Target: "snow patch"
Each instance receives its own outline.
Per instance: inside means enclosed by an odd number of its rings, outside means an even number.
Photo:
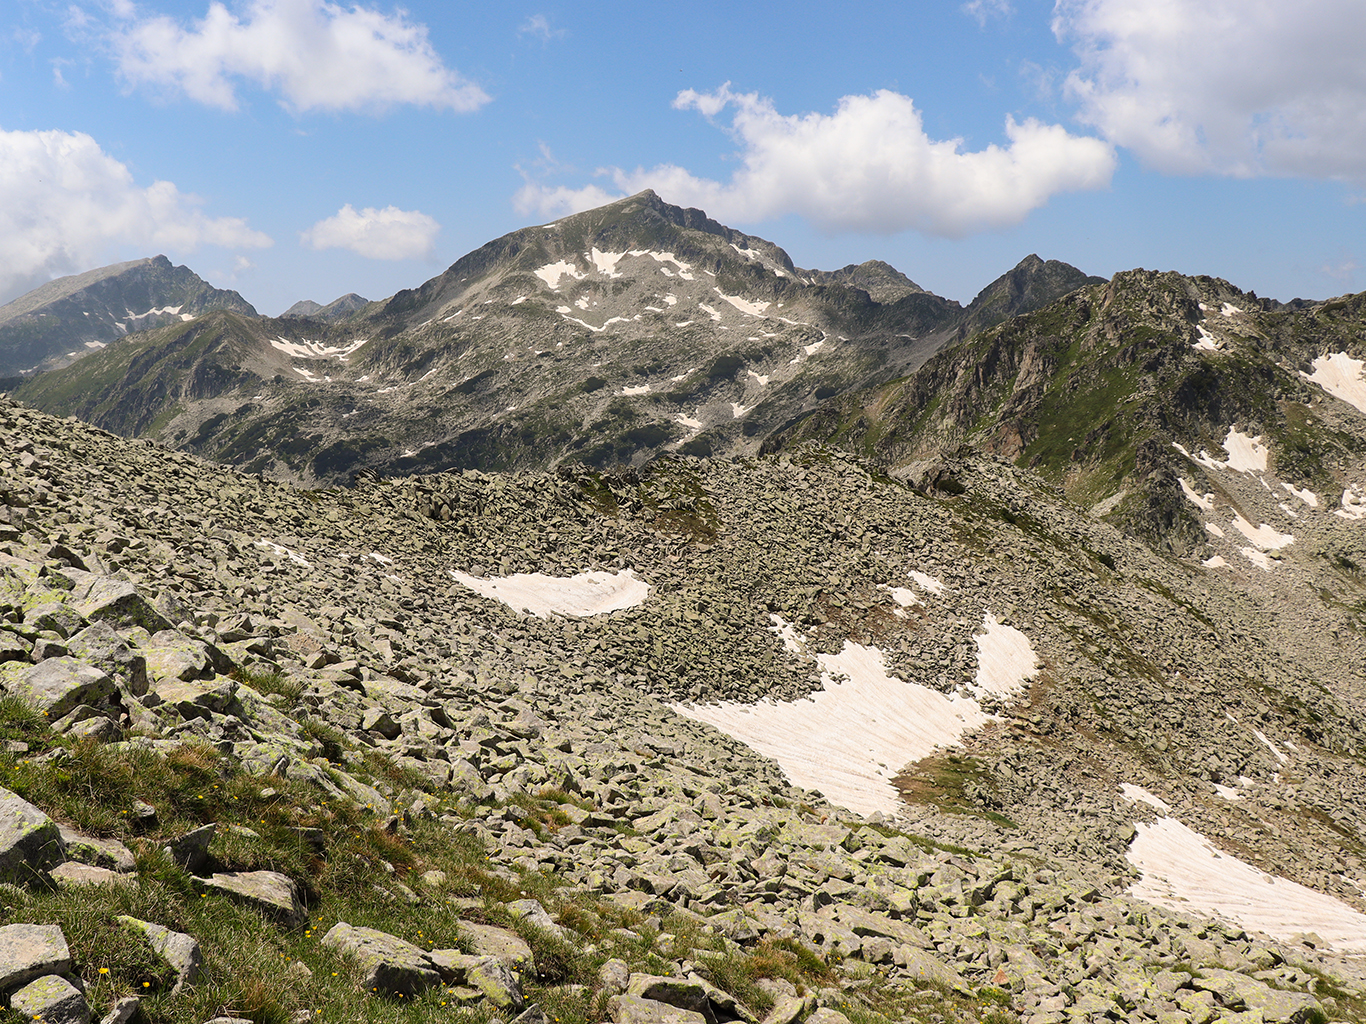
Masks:
[[[254,542],[254,546],[271,552],[277,556],[283,556],[293,563],[306,568],[311,568],[311,564],[299,553],[274,542],[262,539]]]
[[[692,430],[700,430],[703,426],[702,421],[693,417],[681,413],[677,415],[677,422],[682,425],[687,427]]]
[[[1143,876],[1129,891],[1129,895],[1182,914],[1195,914],[1231,921],[1243,928],[1260,931],[1286,942],[1303,933],[1314,932],[1338,952],[1366,952],[1366,916],[1337,900],[1280,877],[1270,875],[1215,847],[1208,839],[1168,816],[1152,824],[1135,822],[1137,834],[1125,856]]]
[[[908,570],[908,576],[925,591],[936,596],[942,596],[946,588],[944,583],[934,576],[915,570]]]
[[[1306,374],[1301,371],[1301,376],[1317,384],[1330,394],[1346,402],[1361,411],[1366,413],[1366,378],[1362,375],[1366,366],[1366,361],[1354,359],[1344,352],[1316,358],[1313,363],[1314,374]]]
[[[755,407],[753,406],[744,406],[738,403],[730,403],[732,412],[733,418],[738,419],[743,417]]]
[[[84,347],[94,350],[98,350],[106,347],[106,343],[95,341],[88,341],[84,343]]]
[[[1123,783],[1120,787],[1123,797],[1131,803],[1140,803],[1148,805],[1164,813],[1171,813],[1171,808],[1167,803],[1140,785],[1129,783]]]
[[[1264,523],[1259,527],[1253,527],[1251,523],[1244,519],[1241,514],[1235,514],[1232,524],[1234,528],[1257,547],[1262,550],[1269,551],[1275,551],[1294,543],[1295,539],[1293,535],[1281,533],[1269,525]]]
[[[613,253],[604,253],[594,247],[588,255],[591,261],[599,273],[610,278],[618,278],[623,275],[615,270],[616,265],[627,252]]]
[[[1197,507],[1205,511],[1213,511],[1214,505],[1212,492],[1202,496],[1195,491],[1182,477],[1178,479],[1185,497]]]
[[[483,596],[497,600],[518,611],[524,611],[542,619],[557,615],[580,617],[603,614],[641,605],[648,597],[649,585],[636,577],[633,570],[628,569],[615,573],[600,571],[583,572],[571,577],[553,577],[539,573],[520,573],[505,577],[479,578],[455,571],[449,571],[453,580]]]
[[[792,783],[819,790],[830,800],[862,814],[895,814],[900,800],[891,782],[901,767],[944,747],[957,745],[964,734],[993,720],[975,698],[949,694],[889,677],[881,650],[847,641],[838,655],[820,654],[816,657],[824,688],[805,699],[788,703],[766,701],[752,705],[730,702],[704,706],[672,705],[678,713],[710,724],[776,760]],[[988,612],[988,653],[994,660],[980,685],[994,693],[1007,689],[1006,678],[997,675],[1014,656],[1001,660],[1001,639]],[[805,643],[793,627],[776,615],[769,616],[787,651],[805,656]],[[1013,693],[1028,679],[1023,676],[1007,688]],[[1030,650],[1030,675],[1034,663]]]
[[[1216,554],[1210,558],[1202,561],[1201,565],[1207,568],[1215,568],[1226,567],[1229,563],[1221,556]]]
[[[1263,570],[1268,572],[1272,571],[1274,567],[1271,558],[1264,552],[1253,547],[1243,547],[1238,550],[1246,559]]]
[[[620,394],[624,396],[637,396],[646,394],[650,392],[651,386],[648,384],[637,386],[630,386],[623,388]]]
[[[1282,483],[1282,487],[1288,492],[1299,499],[1311,507],[1316,508],[1320,505],[1317,496],[1312,490],[1306,489],[1298,489],[1289,483]]]
[[[1191,345],[1193,349],[1214,352],[1223,352],[1220,342],[1208,332],[1202,324],[1196,326],[1199,336],[1199,340]]]
[[[813,355],[823,347],[825,343],[823,340],[803,347],[802,351],[809,357]]]
[[[359,339],[343,345],[327,345],[322,342],[309,340],[291,341],[280,336],[269,341],[272,347],[294,358],[310,358],[315,359],[334,358],[344,362],[346,358],[367,343],[367,339]]]
[[[769,301],[751,302],[737,296],[724,295],[719,288],[712,289],[725,301],[729,303],[739,311],[756,317],[761,316],[771,303]]]
[[[1351,520],[1360,520],[1366,517],[1366,492],[1354,484],[1344,490],[1341,499],[1341,508],[1334,511],[1335,516]]]
[[[564,276],[568,276],[576,280],[583,280],[587,275],[579,271],[572,263],[562,260],[555,263],[542,266],[533,272],[535,276],[539,278],[552,290],[558,290],[559,283]]]
[[[768,385],[770,378],[768,375],[761,375],[752,370],[748,370],[747,375],[753,378],[758,382],[759,386],[764,387]]]
[[[1206,522],[1205,525],[1205,529],[1212,535],[1221,538],[1225,537],[1224,530],[1215,524]]]

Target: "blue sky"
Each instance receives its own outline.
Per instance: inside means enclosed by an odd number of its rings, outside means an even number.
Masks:
[[[58,275],[161,252],[275,315],[301,297],[324,302],[351,290],[376,299],[422,282],[488,239],[644,188],[783,246],[800,267],[830,269],[873,258],[887,260],[927,289],[963,301],[1032,251],[1104,275],[1137,266],[1219,276],[1271,298],[1325,297],[1366,288],[1366,60],[1366,6],[1355,0],[1073,0],[821,5],[480,5],[431,2],[338,4],[312,0],[13,0],[0,10],[0,302]]]

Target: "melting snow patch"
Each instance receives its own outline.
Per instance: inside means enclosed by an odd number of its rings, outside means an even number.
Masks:
[[[621,394],[625,396],[635,396],[648,394],[652,387],[648,384],[637,386],[630,386],[623,388]]]
[[[777,761],[792,783],[821,791],[829,800],[863,814],[896,812],[899,800],[891,781],[902,766],[925,757],[940,747],[957,745],[962,735],[993,720],[974,698],[952,695],[888,676],[881,650],[846,641],[840,654],[816,656],[824,688],[804,700],[788,703],[764,702],[752,705],[730,702],[704,706],[673,705],[680,714],[711,724]],[[804,644],[792,626],[774,614],[771,618],[787,650],[804,655]],[[1020,677],[1011,688],[1012,692],[1026,681]],[[1005,683],[993,677],[992,688]]]
[[[534,271],[534,275],[544,281],[547,286],[553,290],[557,290],[560,280],[566,275],[576,280],[583,280],[586,276],[571,263],[562,260],[555,263],[546,265]]]
[[[1341,508],[1334,511],[1335,516],[1351,520],[1360,520],[1366,517],[1366,493],[1354,484],[1344,490],[1341,500]]]
[[[1288,763],[1289,758],[1269,739],[1260,730],[1253,728],[1252,731],[1259,741],[1264,743],[1281,764]]]
[[[311,568],[310,564],[301,554],[276,543],[264,540],[255,541],[253,546],[270,551],[278,556],[285,556],[292,562],[306,568]]]
[[[1298,498],[1303,502],[1313,508],[1317,508],[1319,504],[1317,496],[1312,490],[1306,489],[1298,489],[1289,483],[1282,483],[1282,487],[1288,492]]]
[[[680,413],[677,417],[677,422],[693,430],[699,430],[703,427],[703,423],[699,419]]]
[[[1264,552],[1253,547],[1243,547],[1238,550],[1247,560],[1265,571],[1269,572],[1273,570],[1273,564],[1271,558]]]
[[[294,358],[336,358],[342,361],[365,344],[367,339],[358,339],[345,345],[330,346],[317,341],[290,341],[281,337],[269,340],[272,347]]]
[[[1362,412],[1366,412],[1366,379],[1362,376],[1366,362],[1351,358],[1348,354],[1342,352],[1316,358],[1313,363],[1314,371],[1312,375],[1301,372],[1301,376],[1317,384],[1330,394],[1350,404]]]
[[[1197,330],[1199,334],[1199,340],[1191,345],[1194,349],[1213,352],[1222,352],[1220,342],[1209,333],[1202,324],[1197,326]]]
[[[1224,531],[1218,526],[1216,524],[1207,522],[1205,525],[1205,529],[1212,535],[1221,538],[1225,536]]]
[[[526,301],[527,296],[521,295],[512,302],[511,305],[517,305],[522,303]]]
[[[808,357],[813,355],[822,348],[825,343],[824,340],[803,347],[803,350]]]
[[[732,412],[733,418],[737,419],[741,418],[754,408],[753,406],[746,407],[738,403],[730,403]]]
[[[751,302],[739,297],[726,295],[718,288],[712,289],[724,300],[743,313],[754,316],[761,316],[771,303],[767,301]]]
[[[1188,484],[1184,478],[1179,479],[1184,496],[1199,508],[1205,511],[1213,511],[1214,507],[1213,497],[1213,493],[1208,493],[1204,496],[1200,495]]]
[[[881,588],[888,591],[895,602],[902,608],[914,607],[924,605],[919,597],[910,588],[892,587],[885,586]]]
[[[1194,456],[1183,446],[1176,442],[1172,443],[1174,448],[1193,461],[1212,469],[1231,469],[1244,472],[1266,473],[1269,450],[1261,442],[1261,436],[1252,437],[1230,428],[1223,444],[1229,458],[1223,462],[1216,461],[1203,448],[1198,456]]]
[[[95,341],[88,341],[83,344],[87,349],[97,350],[106,347],[106,343]]]
[[[622,276],[616,269],[616,265],[626,253],[604,253],[594,247],[589,254],[589,258],[600,274],[613,278],[618,278]]]
[[[1275,551],[1294,543],[1295,537],[1289,534],[1283,534],[1264,522],[1260,527],[1254,527],[1239,514],[1235,514],[1232,525],[1258,548],[1267,551]]]
[[[1037,674],[1037,658],[1028,637],[1018,629],[999,622],[991,612],[986,611],[983,623],[985,632],[975,637],[978,650],[978,668],[975,681],[975,692],[1007,697],[1013,693],[1025,682]]]
[[[1140,803],[1148,805],[1164,813],[1170,813],[1171,809],[1166,802],[1143,787],[1133,783],[1125,783],[1120,786],[1123,797],[1131,803]]]
[[[449,572],[452,579],[483,596],[498,600],[512,608],[542,618],[558,615],[581,617],[603,614],[640,605],[647,599],[649,587],[645,582],[636,578],[633,569],[613,573],[597,571],[581,573],[571,577],[553,577],[538,573],[530,574],[520,573],[505,577],[479,578],[455,571]]]
[[[1217,554],[1201,562],[1202,566],[1209,568],[1217,568],[1224,567],[1228,565],[1227,561],[1221,556]]]
[[[582,310],[587,310],[590,304],[589,300],[586,296],[582,296],[573,302],[575,306]]]
[[[1128,894],[1182,914],[1194,913],[1220,919],[1288,941],[1303,933],[1316,933],[1338,952],[1366,952],[1366,916],[1337,900],[1280,877],[1270,875],[1213,846],[1208,839],[1168,816],[1152,824],[1134,823],[1138,834],[1128,849],[1127,858],[1143,875]]]
[[[1227,801],[1234,802],[1242,799],[1242,793],[1235,787],[1231,787],[1220,784],[1214,784],[1215,793],[1221,798]]]
[[[925,573],[915,570],[909,570],[907,575],[925,591],[936,596],[942,596],[945,591],[945,584],[937,578]]]
[[[768,375],[761,375],[752,370],[748,370],[747,375],[755,379],[761,387],[767,386],[769,382],[770,378]]]
[[[1241,315],[1244,311],[1230,303],[1224,302],[1221,307],[1220,314],[1226,317]]]
[[[714,322],[721,322],[722,318],[721,314],[716,309],[709,305],[698,301],[698,307],[709,315]]]

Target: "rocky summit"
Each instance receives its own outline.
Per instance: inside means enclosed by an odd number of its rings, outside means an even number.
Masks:
[[[961,449],[914,478],[811,441],[738,460],[673,456],[630,467],[360,478],[353,488],[305,490],[5,401],[0,401],[0,987],[14,1020],[284,1021],[845,1022],[1303,1021],[1366,1018],[1366,784],[1357,498],[1312,490],[1279,468],[1280,446],[1233,423],[1218,447],[1189,437],[1183,477],[1214,553],[1161,551],[1004,456]],[[1315,414],[1346,419],[1342,400],[1323,392]]]
[[[278,320],[227,311],[141,333],[15,390],[24,401],[59,415],[74,415],[120,434],[145,437],[241,468],[309,485],[346,483],[360,469],[391,475],[462,469],[544,469],[566,462],[641,465],[658,454],[712,455],[753,454],[768,433],[835,396],[886,382],[916,368],[939,347],[1019,312],[1036,309],[1095,279],[1065,264],[1029,256],[965,307],[923,290],[892,267],[873,261],[831,272],[802,270],[774,243],[722,226],[699,210],[671,206],[649,191],[546,225],[528,227],[485,244],[430,281],[371,304],[351,294],[326,307],[299,303]]]

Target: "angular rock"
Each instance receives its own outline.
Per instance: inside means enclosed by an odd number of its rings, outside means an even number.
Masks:
[[[895,962],[902,966],[910,976],[918,980],[939,984],[961,991],[968,990],[967,983],[960,973],[952,966],[924,951],[908,945],[901,945],[894,955]]]
[[[144,921],[125,915],[119,915],[115,921],[128,930],[143,937],[155,953],[175,972],[175,979],[171,994],[178,994],[187,985],[192,984],[200,978],[203,959],[198,942],[190,935],[174,931],[158,924]]]
[[[599,969],[598,976],[598,985],[600,990],[610,995],[617,995],[625,993],[631,974],[628,966],[625,961],[617,958],[607,960]]]
[[[141,1000],[137,997],[124,997],[117,1000],[109,1012],[101,1019],[100,1024],[129,1024],[141,1014]]]
[[[441,978],[427,954],[418,947],[394,936],[374,929],[354,927],[344,922],[338,922],[321,939],[324,947],[341,952],[360,963],[366,970],[363,984],[366,989],[388,994],[415,995],[440,983]]]
[[[782,997],[776,1001],[774,1006],[763,1020],[762,1024],[795,1024],[809,1015],[814,1005],[814,999],[810,996],[802,996],[792,995]]]
[[[460,936],[470,942],[476,955],[496,957],[514,971],[522,972],[533,968],[533,953],[530,946],[517,934],[507,929],[478,923],[461,921],[458,926]]]
[[[699,1013],[664,1003],[646,999],[630,994],[612,996],[608,1003],[608,1015],[615,1024],[705,1024],[706,1018]]]
[[[26,610],[24,617],[24,624],[38,630],[54,632],[64,639],[83,629],[89,623],[77,610],[67,603],[59,601],[51,601],[33,606]]]
[[[216,824],[210,823],[199,827],[172,841],[165,849],[170,858],[193,873],[198,873],[208,862],[208,848],[217,831]]]
[[[63,851],[59,827],[45,813],[10,791],[0,786],[0,881],[23,882],[63,860]]]
[[[644,974],[631,974],[625,995],[663,1003],[696,1013],[710,1024],[716,1024],[716,1019],[707,990],[702,984],[684,979]]]
[[[818,1007],[807,1019],[806,1024],[851,1024],[849,1018],[841,1012],[829,1007]]]
[[[68,858],[85,864],[109,869],[119,872],[133,872],[136,868],[136,860],[127,846],[117,840],[85,836],[59,825],[59,831]]]
[[[9,670],[18,663],[7,663],[3,687],[54,722],[81,704],[99,705],[115,695],[116,687],[112,678],[100,669],[68,656],[61,656],[47,659],[34,666],[29,666],[11,674]]]
[[[562,939],[568,937],[568,933],[552,919],[539,901],[532,899],[525,899],[508,902],[504,907],[512,916],[526,921],[540,929]]]
[[[1282,1024],[1286,1022],[1303,1020],[1311,1008],[1320,1007],[1316,999],[1307,993],[1273,989],[1260,981],[1231,971],[1210,968],[1202,970],[1191,982],[1191,988],[1212,993],[1225,1008],[1258,1012],[1267,1024]]]
[[[45,975],[69,973],[73,967],[69,949],[60,927],[53,925],[14,924],[0,927],[0,993]]]
[[[148,679],[145,657],[128,646],[118,634],[104,621],[97,620],[70,638],[68,648],[72,655],[94,664],[115,678],[131,696],[140,697],[146,694],[148,687]]]
[[[45,975],[29,983],[10,996],[10,1008],[27,1020],[39,1021],[43,1024],[88,1024],[91,1016],[90,1009],[81,992],[63,978],[56,975]]]
[[[297,926],[304,921],[304,912],[296,883],[286,875],[271,871],[216,873],[209,878],[195,880],[204,890],[221,894],[240,903],[254,907],[287,927]]]
[[[124,580],[76,570],[66,570],[64,574],[72,580],[73,586],[71,595],[74,606],[87,619],[93,621],[100,620],[123,626],[140,626],[152,635],[169,628],[171,624],[145,599],[139,594],[133,584]]]
[[[504,1010],[519,1013],[527,1006],[517,977],[502,960],[494,956],[483,956],[465,970],[466,983],[480,990],[490,1002]]]
[[[73,861],[68,861],[54,867],[49,873],[52,879],[61,887],[70,889],[86,886],[114,883],[132,884],[136,882],[135,877],[105,868]]]

